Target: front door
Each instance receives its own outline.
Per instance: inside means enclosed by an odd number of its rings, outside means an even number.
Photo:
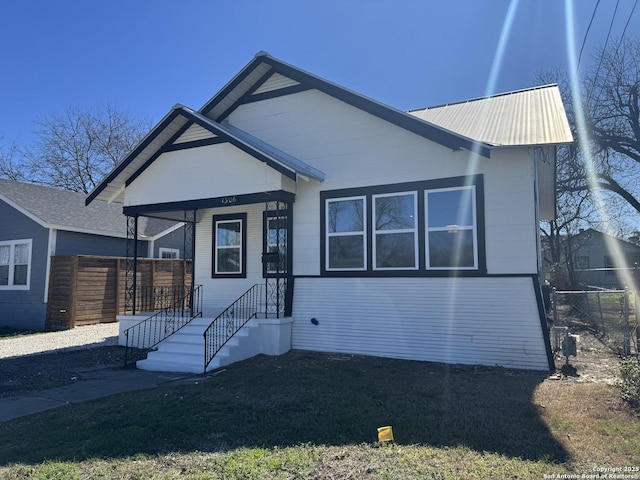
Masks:
[[[290,245],[292,219],[288,203],[277,201],[267,202],[263,218],[264,229],[263,242],[263,274],[266,285],[266,300],[267,314],[278,317],[290,315],[291,293],[292,286],[291,275],[291,243]]]

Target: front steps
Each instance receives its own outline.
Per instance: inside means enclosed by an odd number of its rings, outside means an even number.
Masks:
[[[259,354],[278,355],[285,353],[290,350],[292,318],[276,319],[254,318],[239,330],[222,348],[206,369],[210,371],[240,361],[250,358]],[[158,344],[156,349],[150,352],[146,359],[137,361],[136,366],[142,370],[193,373],[204,373],[204,339],[203,334],[214,318],[196,318],[187,325],[170,337]]]

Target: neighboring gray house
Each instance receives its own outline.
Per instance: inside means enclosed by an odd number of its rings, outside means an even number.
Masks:
[[[104,202],[95,202],[85,207],[85,195],[78,193],[23,183],[0,178],[0,326],[30,329],[44,329],[50,270],[50,257],[57,255],[75,255],[126,256],[126,218],[122,213],[122,207]],[[142,257],[167,258],[182,258],[182,223],[150,218],[146,218],[139,223],[138,255]]]
[[[585,287],[596,287],[612,289],[622,289],[626,287],[633,288],[632,281],[636,274],[635,269],[636,264],[640,264],[640,246],[590,228],[583,231],[571,238],[574,266],[578,282]]]

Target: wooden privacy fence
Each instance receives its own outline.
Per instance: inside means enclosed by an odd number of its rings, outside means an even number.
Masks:
[[[124,313],[125,305],[125,288],[126,258],[116,257],[80,256],[53,256],[51,262],[45,330],[62,330],[81,325],[116,322],[116,315]],[[164,259],[138,259],[136,311],[152,311],[162,308],[175,299],[182,297],[186,285],[191,285],[191,261]]]

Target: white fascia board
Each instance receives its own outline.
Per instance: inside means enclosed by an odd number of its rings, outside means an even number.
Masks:
[[[144,239],[153,241],[154,242],[160,238],[161,238],[177,230],[186,224],[183,222],[181,222],[151,237],[144,237]]]
[[[51,269],[51,259],[55,254],[57,242],[57,230],[50,227],[49,232],[47,251],[47,256],[45,276],[44,295],[44,303],[46,304],[48,300],[49,285]]]

